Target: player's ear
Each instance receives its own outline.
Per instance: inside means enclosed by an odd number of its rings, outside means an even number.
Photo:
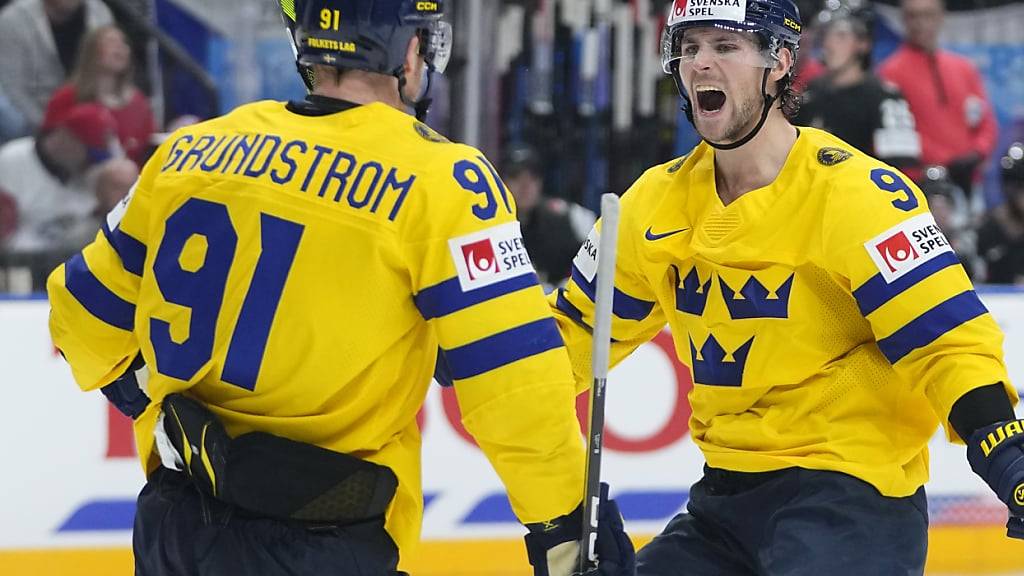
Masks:
[[[790,48],[783,47],[778,50],[778,58],[775,62],[773,67],[769,75],[769,80],[773,82],[777,81],[781,79],[790,72],[794,64],[794,55]]]
[[[420,39],[417,33],[410,40],[407,46],[407,50],[405,58],[404,68],[404,72],[407,78],[418,78],[423,64],[423,59],[420,53]]]

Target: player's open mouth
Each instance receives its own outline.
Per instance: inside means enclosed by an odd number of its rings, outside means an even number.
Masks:
[[[724,105],[726,101],[726,95],[724,91],[717,87],[706,85],[696,85],[695,89],[699,109],[704,112],[715,112],[721,109]]]

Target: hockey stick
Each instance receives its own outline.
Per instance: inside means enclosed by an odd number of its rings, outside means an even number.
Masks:
[[[612,308],[619,212],[619,198],[615,194],[607,193],[601,197],[601,233],[599,238],[592,354],[593,383],[590,396],[583,508],[583,524],[578,568],[581,575],[596,565],[596,544],[600,496],[600,471],[603,448],[603,435],[605,404],[605,388],[608,374],[612,315]]]

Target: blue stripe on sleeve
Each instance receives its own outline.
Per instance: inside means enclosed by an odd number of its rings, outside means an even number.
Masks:
[[[880,274],[875,275],[852,293],[856,299],[862,315],[866,316],[911,287],[934,274],[950,266],[958,265],[960,262],[955,253],[947,252],[921,265],[909,273],[890,284],[885,281],[884,277]]]
[[[655,303],[636,298],[614,288],[613,305],[613,314],[623,319],[630,320],[644,320],[652,311]],[[574,264],[571,273],[571,278],[580,288],[585,295],[593,302],[596,297],[596,282],[588,282],[582,274]]]
[[[565,314],[576,324],[592,332],[592,327],[584,321],[582,311],[580,310],[565,297],[565,289],[561,288],[557,290],[556,303],[556,308]]]
[[[950,298],[929,310],[884,339],[878,341],[878,346],[891,364],[894,364],[914,350],[929,344],[944,334],[966,322],[988,312],[984,305],[973,290],[969,290]]]
[[[120,258],[125,269],[129,272],[138,276],[142,276],[147,250],[146,245],[116,227],[112,232],[104,222],[102,229],[105,236]]]
[[[74,298],[89,312],[98,319],[112,326],[128,331],[132,331],[134,326],[135,306],[119,297],[108,289],[89,269],[82,255],[78,253],[65,263],[65,285]]]
[[[450,350],[444,350],[444,355],[451,370],[452,377],[456,380],[464,379],[479,375],[512,363],[562,346],[563,342],[553,318],[544,318],[499,333]]]
[[[458,277],[454,277],[424,289],[414,296],[414,302],[424,318],[428,320],[444,316],[489,300],[540,284],[536,274],[531,272],[466,292],[462,291]]]

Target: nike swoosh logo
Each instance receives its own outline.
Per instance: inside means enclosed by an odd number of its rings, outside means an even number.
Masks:
[[[671,231],[663,233],[654,233],[650,226],[645,233],[645,238],[650,241],[654,241],[686,231],[690,229],[689,227]]]

